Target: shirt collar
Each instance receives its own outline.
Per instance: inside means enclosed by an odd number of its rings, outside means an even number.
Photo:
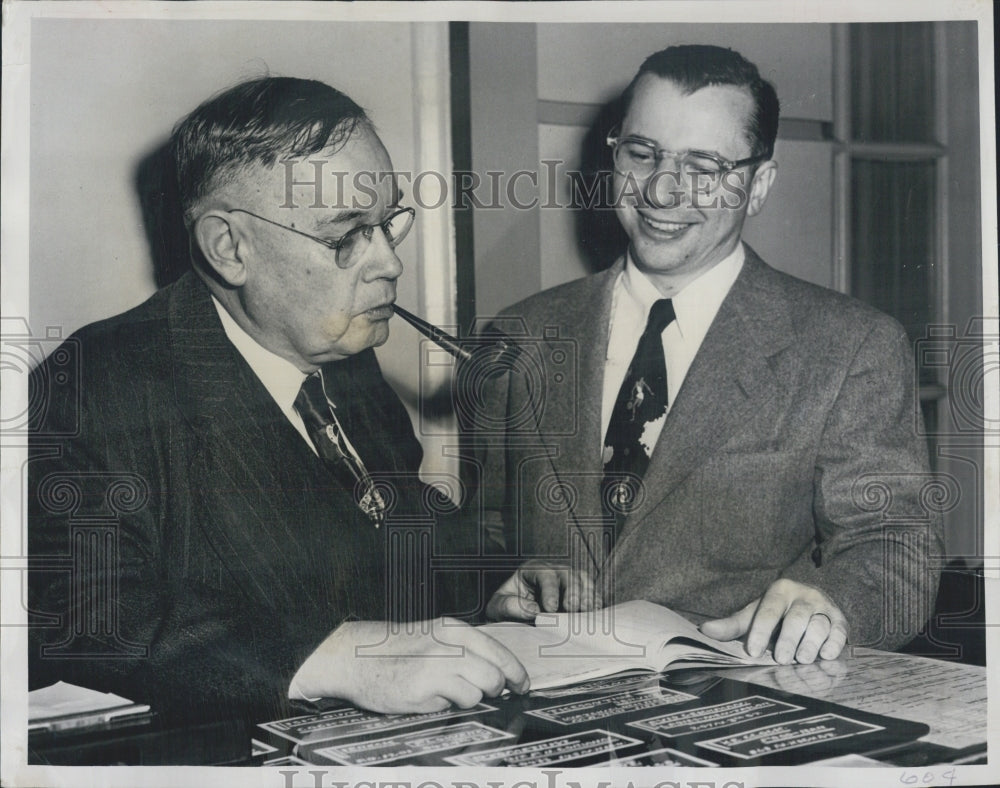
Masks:
[[[683,337],[704,336],[722,303],[742,269],[745,258],[745,253],[742,243],[738,243],[732,252],[721,261],[692,281],[672,297],[677,327]],[[642,316],[643,324],[654,302],[664,297],[652,282],[635,264],[629,251],[626,256],[626,263],[622,276],[623,291]]]
[[[290,362],[263,347],[244,330],[213,295],[212,300],[218,313],[227,337],[248,364],[272,397],[285,412],[292,411],[294,402],[302,383],[307,375]]]

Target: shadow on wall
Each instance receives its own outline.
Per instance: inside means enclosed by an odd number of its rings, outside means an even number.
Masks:
[[[613,170],[611,152],[606,143],[607,135],[620,123],[624,108],[620,96],[602,105],[584,138],[579,157],[581,185],[574,189],[573,205],[575,232],[578,249],[590,272],[595,273],[608,267],[622,254],[627,245],[627,238],[612,207],[611,191]],[[587,194],[596,195],[595,199],[586,198]]]
[[[191,268],[190,250],[179,199],[179,192],[169,145],[165,142],[143,157],[136,169],[134,183],[141,207],[144,227],[151,257],[155,282],[158,289],[170,284]]]

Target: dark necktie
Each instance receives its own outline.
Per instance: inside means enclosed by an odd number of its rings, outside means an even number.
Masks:
[[[662,331],[676,318],[671,299],[660,299],[652,305],[645,328],[624,379],[613,408],[604,444],[604,477],[602,485],[602,499],[607,513],[615,517],[616,537],[627,515],[637,505],[642,479],[649,464],[649,458],[654,447],[653,441],[643,438],[647,425],[663,417],[668,405],[667,377],[662,341]]]
[[[319,455],[342,483],[351,490],[359,507],[377,528],[384,522],[386,505],[366,469],[361,459],[349,446],[335,412],[327,398],[324,389],[322,371],[316,371],[304,380],[294,403],[294,407],[301,417]]]

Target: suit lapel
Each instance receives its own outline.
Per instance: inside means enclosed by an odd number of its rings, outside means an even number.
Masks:
[[[332,481],[289,422],[227,338],[206,288],[193,276],[173,293],[168,309],[168,323],[172,343],[174,398],[191,427],[197,446],[188,459],[190,477],[198,487],[191,490],[192,504],[213,515],[197,519],[221,560],[241,587],[268,606],[285,606],[293,600],[278,599],[278,591],[297,586],[287,580],[303,571],[303,563],[316,548],[310,542],[312,529],[300,527],[305,520],[330,504]],[[310,589],[297,588],[296,602],[302,605]],[[336,521],[331,508],[331,528]]]
[[[175,396],[179,408],[200,434],[219,425],[245,421],[249,415],[247,398],[236,395],[248,374],[252,375],[226,336],[207,289],[192,273],[178,283],[179,287],[172,292],[168,307],[168,329],[172,344],[171,351],[173,366],[177,373],[173,377]],[[256,426],[248,422],[245,429],[252,430]]]
[[[644,480],[645,498],[625,523],[620,543],[685,479],[721,447],[766,402],[778,392],[782,383],[774,375],[768,359],[791,343],[791,327],[787,305],[782,294],[770,285],[769,269],[750,248],[746,246],[746,258],[743,269],[720,308],[687,374],[669,414],[652,456]]]
[[[543,349],[548,388],[543,408],[538,410],[538,433],[543,443],[551,448],[548,453],[551,466],[560,484],[571,491],[568,516],[576,529],[602,517],[599,477],[588,469],[600,464],[602,391],[613,287],[623,267],[622,258],[614,266],[586,281],[587,289],[582,295],[577,291],[565,301],[552,307],[552,312],[566,329],[559,338],[545,343]],[[570,341],[576,362],[574,391],[554,381],[554,375],[565,371],[550,363],[554,353],[565,349]]]

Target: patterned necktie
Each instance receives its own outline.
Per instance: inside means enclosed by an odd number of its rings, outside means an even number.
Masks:
[[[638,503],[641,485],[655,442],[645,436],[648,424],[665,418],[668,401],[667,378],[661,333],[676,318],[671,299],[660,299],[652,305],[645,328],[624,379],[613,408],[605,440],[602,497],[606,513],[615,516],[616,538],[627,515]]]
[[[303,382],[293,405],[301,417],[319,455],[337,476],[353,493],[358,506],[377,528],[384,522],[386,506],[385,502],[367,471],[361,459],[352,449],[344,434],[334,409],[327,398],[324,389],[322,371],[317,371],[308,376]]]

